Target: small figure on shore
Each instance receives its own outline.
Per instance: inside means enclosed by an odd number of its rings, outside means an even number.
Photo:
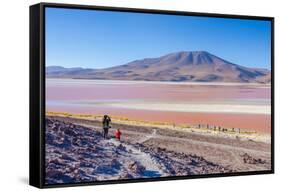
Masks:
[[[120,141],[122,133],[121,133],[120,129],[117,129],[115,133],[115,135],[116,139]]]
[[[103,124],[103,137],[105,140],[108,136],[109,127],[110,129],[111,127],[110,125],[111,119],[108,115],[104,115],[102,122]]]

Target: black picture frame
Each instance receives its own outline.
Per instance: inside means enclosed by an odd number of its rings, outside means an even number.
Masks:
[[[238,176],[247,175],[270,174],[274,173],[274,17],[266,17],[242,15],[221,14],[207,13],[201,13],[177,11],[148,9],[142,9],[118,7],[91,6],[87,5],[60,4],[52,3],[40,3],[35,5],[30,6],[30,86],[30,106],[29,153],[29,184],[39,188],[47,188],[73,186],[92,185],[126,183],[175,180],[183,179],[204,178],[217,177]],[[204,17],[227,18],[242,19],[263,20],[271,22],[271,74],[272,78],[271,85],[271,170],[228,173],[216,174],[193,175],[185,176],[167,177],[138,179],[102,181],[82,183],[60,184],[56,184],[48,185],[44,184],[45,172],[45,8],[50,7],[76,9],[99,10],[108,11],[127,12],[146,13],[172,15],[195,16]]]

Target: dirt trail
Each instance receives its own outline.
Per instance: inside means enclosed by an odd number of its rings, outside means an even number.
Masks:
[[[130,152],[127,153],[131,158],[138,162],[143,166],[145,167],[145,171],[143,175],[146,177],[156,177],[168,175],[165,172],[165,170],[162,170],[159,164],[148,154],[134,147],[134,146],[123,143],[120,143],[120,142],[115,139],[110,139],[109,141],[115,145],[116,147],[120,146],[120,144],[126,148],[125,150]]]
[[[138,149],[133,146],[122,142],[122,143],[116,140],[117,139],[115,139],[104,140],[113,144],[117,147],[121,145],[124,146],[128,156],[128,152],[131,158],[143,165],[146,169],[144,173],[144,176],[151,177],[156,177],[163,176],[167,175],[165,169],[163,170],[157,162],[147,153],[143,152],[139,149]],[[156,136],[156,129],[153,129],[152,133],[151,134],[147,134],[141,138],[138,142],[137,140],[138,143],[142,143],[147,141]],[[96,126],[88,125],[81,123],[76,123],[77,125],[81,125],[87,127],[88,127],[101,130],[100,129],[102,128]]]
[[[142,133],[140,132],[136,132],[124,130],[123,131],[128,133],[131,134],[142,135],[142,138],[135,142],[142,143],[149,141],[151,139],[155,138],[163,140],[180,141],[188,142],[193,144],[197,144],[203,146],[209,146],[219,148],[225,150],[231,150],[245,152],[253,153],[266,154],[270,154],[270,151],[264,151],[253,149],[235,146],[223,144],[214,143],[191,139],[182,138],[178,137],[173,137],[162,135],[157,134],[157,129],[153,129],[151,134]],[[82,125],[86,127],[97,129],[101,129],[101,127],[99,127],[87,124],[81,123],[75,123],[78,125]]]
[[[161,129],[157,128],[117,126],[115,123],[109,131],[110,136],[114,136],[114,132],[116,128],[120,128],[122,132],[121,140],[127,150],[131,150],[133,159],[139,162],[139,164],[147,168],[147,173],[151,172],[155,177],[165,173],[162,172],[170,172],[168,167],[162,165],[163,161],[158,158],[157,154],[154,157],[154,153],[159,153],[158,152],[157,148],[166,149],[166,151],[161,154],[162,156],[166,155],[170,152],[183,153],[187,155],[198,155],[211,162],[229,167],[233,170],[264,170],[270,168],[270,149],[268,149],[266,143],[258,142],[247,140],[242,140],[230,139],[219,137],[216,140],[216,136],[200,135],[191,133]],[[102,128],[99,123],[86,120],[58,117],[61,120],[92,129],[99,132],[102,132]],[[266,164],[260,164],[254,165],[245,163],[242,156],[246,153],[255,158],[265,160]],[[140,149],[138,144],[140,144],[152,149],[153,150],[146,150]],[[170,159],[177,160],[176,158],[171,153]],[[134,148],[133,150],[130,146]]]
[[[156,128],[155,130],[154,128],[152,132],[153,133],[146,135],[137,142],[139,143],[143,143],[155,137],[157,132]]]
[[[263,151],[259,151],[251,149],[240,147],[230,145],[226,145],[222,144],[208,142],[196,140],[191,140],[183,138],[176,137],[172,137],[160,135],[155,135],[154,137],[159,139],[166,140],[173,140],[189,142],[194,144],[198,144],[202,146],[210,146],[223,149],[226,150],[232,150],[246,152],[255,153],[259,152],[261,154],[267,154],[271,152]]]
[[[213,153],[220,144],[224,149],[221,154],[231,154],[227,149],[232,150],[235,157],[239,157],[239,153],[234,150],[234,146],[221,144],[203,141],[206,139],[197,139],[198,137],[189,136],[185,139],[182,134],[155,128],[139,129],[132,128],[132,129],[121,128],[122,134],[121,141],[112,138],[116,126],[109,131],[110,139],[103,139],[102,134],[102,128],[97,124],[85,124],[85,121],[75,121],[65,118],[66,119],[52,117],[46,119],[46,182],[50,183],[84,181],[107,180],[120,179],[143,178],[170,176],[184,176],[198,174],[205,174],[235,172],[236,168],[212,159],[217,155]],[[252,162],[261,161],[248,155],[247,161]],[[231,160],[240,160],[232,156]],[[203,152],[212,152],[206,154]]]
[[[127,157],[129,157],[140,164],[141,165],[145,167],[145,171],[143,175],[143,176],[148,177],[154,177],[167,176],[166,169],[163,169],[163,166],[159,165],[150,155],[150,154],[143,152],[139,149],[133,146],[117,140],[113,138],[110,139],[102,141],[102,144],[106,144],[111,143],[116,147],[120,147],[120,145],[125,148],[123,153],[121,153]],[[156,129],[153,129],[152,133],[150,134],[146,134],[143,138],[136,142],[141,143],[147,141],[156,136]],[[101,127],[100,127],[78,123],[75,124],[78,125],[82,125],[82,126],[101,130]]]

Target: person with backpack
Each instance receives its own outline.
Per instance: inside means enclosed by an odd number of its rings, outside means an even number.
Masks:
[[[103,138],[106,139],[107,139],[108,135],[109,128],[111,128],[110,125],[111,119],[108,115],[104,115],[102,122],[103,126]]]

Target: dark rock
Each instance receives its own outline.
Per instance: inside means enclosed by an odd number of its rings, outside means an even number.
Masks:
[[[117,146],[117,149],[121,151],[126,151],[126,147],[121,144]]]
[[[257,159],[253,157],[246,153],[241,156],[244,163],[251,164],[265,164],[266,162],[266,161],[259,158]]]
[[[136,162],[132,162],[134,163],[130,163],[128,166],[128,169],[133,172],[136,173],[140,174],[144,172],[145,171],[145,167],[144,167]]]

